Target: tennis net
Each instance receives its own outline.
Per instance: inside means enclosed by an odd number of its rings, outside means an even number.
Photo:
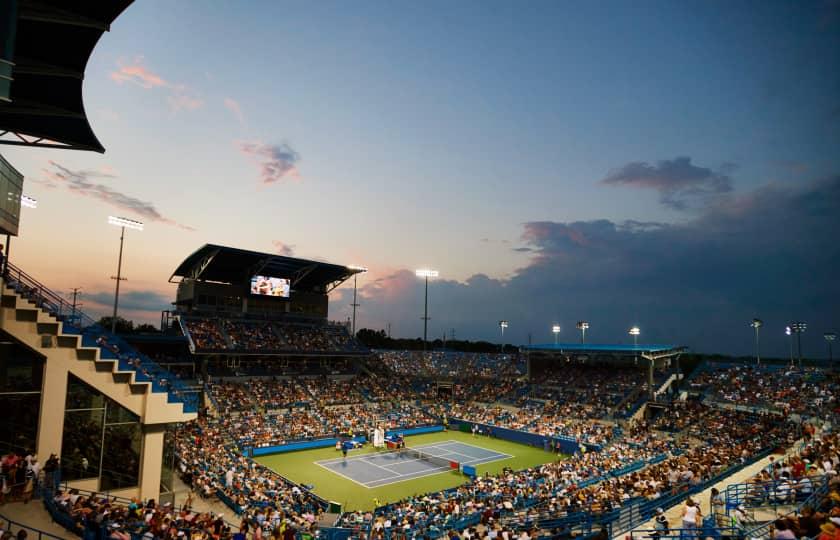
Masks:
[[[458,469],[461,465],[457,462],[446,458],[433,455],[413,448],[404,447],[399,450],[399,454],[402,456],[407,456],[414,459],[419,459],[440,467],[446,467],[454,469]]]

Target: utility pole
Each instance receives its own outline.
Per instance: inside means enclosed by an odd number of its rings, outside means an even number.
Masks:
[[[77,302],[77,298],[82,295],[80,286],[72,289],[72,302],[71,321],[75,322],[76,318],[76,310],[81,307],[81,303]]]

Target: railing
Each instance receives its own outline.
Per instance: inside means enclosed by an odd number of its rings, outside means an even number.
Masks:
[[[8,262],[8,271],[5,277],[6,285],[13,289],[18,293],[34,302],[37,307],[53,315],[61,321],[72,322],[83,315],[79,310],[74,308],[73,304],[66,300],[10,262]]]
[[[51,539],[62,540],[62,537],[51,534],[39,529],[34,528],[30,526],[13,520],[2,515],[0,515],[0,529],[13,533],[15,533],[20,530],[25,530],[27,533],[26,540],[36,540]]]
[[[822,488],[826,481],[824,476],[809,477],[807,476],[797,480],[778,480],[760,483],[742,483],[729,485],[726,490],[726,510],[731,510],[742,504],[747,508],[772,508],[774,515],[779,507],[797,504],[811,496],[814,492]]]
[[[653,529],[648,529],[631,531],[629,536],[630,540],[647,540],[651,539],[660,540],[677,540],[698,539],[700,538],[707,539],[711,538],[717,540],[723,537],[730,538],[738,538],[743,537],[744,531],[736,527],[724,527],[708,526],[704,525],[695,529],[671,529],[667,530]]]
[[[91,344],[118,357],[122,368],[130,368],[138,374],[137,380],[151,382],[155,391],[167,391],[170,401],[183,403],[184,412],[198,412],[198,395],[191,391],[173,374],[132,347],[118,336],[107,331],[96,322],[53,291],[13,264],[9,261],[7,274],[4,278],[5,284],[30,301],[34,303],[36,307],[53,316],[64,324],[62,330],[66,333],[91,337],[95,342],[98,337],[104,337],[109,344],[118,346],[119,354],[114,352],[98,343]],[[126,355],[138,359],[140,365],[136,366],[126,361],[120,355]]]
[[[799,513],[803,507],[807,506],[816,507],[819,499],[828,493],[828,483],[823,477],[823,482],[806,498],[798,502],[798,506],[783,516],[777,517],[792,517]],[[745,530],[744,534],[747,538],[754,539],[765,539],[771,537],[771,532],[775,519],[759,525],[750,530]]]

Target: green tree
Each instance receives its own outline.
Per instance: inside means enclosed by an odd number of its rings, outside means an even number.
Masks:
[[[130,334],[134,332],[134,323],[130,321],[118,316],[116,320],[116,325],[115,329],[117,334]],[[113,318],[113,317],[108,316],[98,319],[100,320],[96,322],[105,329],[110,330]]]

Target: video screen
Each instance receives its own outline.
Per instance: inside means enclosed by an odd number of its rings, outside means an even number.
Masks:
[[[251,285],[250,292],[254,295],[279,297],[288,298],[290,294],[290,280],[285,278],[281,278],[266,276],[256,275],[251,278]]]

